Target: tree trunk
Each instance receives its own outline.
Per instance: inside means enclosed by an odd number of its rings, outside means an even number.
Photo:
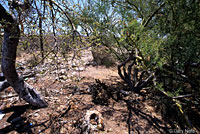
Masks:
[[[35,89],[30,86],[26,83],[24,82],[23,78],[18,75],[15,68],[15,64],[17,47],[19,40],[20,35],[20,31],[19,26],[16,20],[8,13],[6,11],[2,5],[0,3],[0,22],[1,24],[4,28],[4,38],[2,50],[2,71],[7,81],[14,89],[18,94],[19,96],[20,97],[30,104],[37,107],[45,107],[48,105],[40,96]]]
[[[40,48],[42,59],[42,63],[44,60],[44,51],[43,38],[42,24],[42,16],[40,12],[38,12],[39,14],[39,25],[40,39]]]

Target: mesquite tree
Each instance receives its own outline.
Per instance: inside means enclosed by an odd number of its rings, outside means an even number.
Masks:
[[[4,75],[6,80],[5,79],[3,83],[0,83],[5,86],[1,86],[4,88],[8,86],[12,86],[17,93],[18,93],[19,97],[23,98],[25,101],[34,106],[39,107],[46,107],[48,104],[41,97],[33,87],[24,82],[23,78],[18,75],[15,68],[15,64],[17,47],[19,41],[20,33],[19,25],[17,21],[13,16],[8,13],[2,5],[0,5],[0,22],[4,29],[4,38],[2,50],[2,59],[1,63],[3,75]],[[28,8],[28,4],[15,1],[12,1],[12,6],[20,8],[24,10]]]

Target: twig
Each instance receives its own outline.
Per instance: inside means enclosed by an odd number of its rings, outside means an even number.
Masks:
[[[151,15],[150,17],[149,15],[149,17],[145,23],[143,23],[143,25],[145,28],[154,16],[165,4],[165,2],[161,4],[160,7],[155,10]]]
[[[185,98],[193,96],[193,94],[188,94],[186,95],[182,95],[174,97],[171,98],[175,99],[178,99]]]

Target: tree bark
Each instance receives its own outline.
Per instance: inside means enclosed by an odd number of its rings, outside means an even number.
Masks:
[[[17,47],[19,41],[20,33],[19,25],[15,19],[7,12],[1,4],[0,5],[0,22],[4,29],[4,38],[2,50],[2,71],[7,81],[14,89],[18,94],[19,96],[20,97],[30,104],[37,107],[42,108],[40,107],[45,107],[48,105],[40,96],[35,89],[24,82],[23,78],[18,75],[15,68],[15,64]]]
[[[42,63],[44,60],[44,47],[43,38],[43,34],[42,27],[43,29],[42,24],[42,16],[40,12],[38,12],[39,14],[39,25],[40,39],[40,47],[42,59]]]

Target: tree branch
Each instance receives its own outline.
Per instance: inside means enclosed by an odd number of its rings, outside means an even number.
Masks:
[[[133,3],[132,3],[128,0],[126,0],[127,3],[135,8],[135,9],[138,13],[140,18],[141,16],[142,20],[144,18],[143,15],[137,6]]]
[[[66,11],[63,10],[55,1],[51,0],[48,1],[52,3],[52,6],[54,4],[61,12],[62,10],[62,12],[67,18],[70,23],[71,26],[73,31],[76,30],[75,26],[70,17],[66,12]]]
[[[0,81],[0,92],[9,87],[11,85],[6,81],[8,80],[3,80],[5,81]]]
[[[1,4],[0,5],[0,22],[2,26],[3,24],[4,30],[4,38],[2,50],[2,71],[7,81],[14,89],[17,93],[18,93],[19,97],[23,98],[25,101],[34,106],[39,107],[45,107],[48,105],[47,104],[39,95],[36,90],[24,82],[23,78],[19,77],[17,73],[15,68],[16,54],[17,47],[19,40],[20,35],[20,31],[19,26],[16,20],[8,13],[7,12]]]
[[[149,17],[145,23],[143,23],[143,26],[146,27],[150,21],[151,21],[154,16],[165,4],[165,2],[161,4],[160,7],[155,10]],[[143,22],[144,22],[144,21],[143,20]]]

